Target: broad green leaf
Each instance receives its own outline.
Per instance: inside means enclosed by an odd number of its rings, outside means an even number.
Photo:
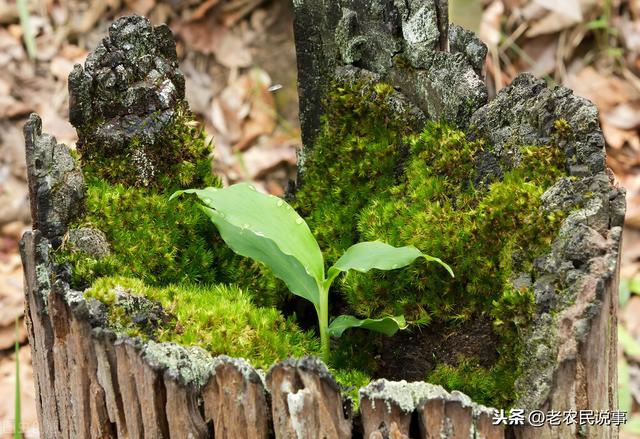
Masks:
[[[359,319],[353,316],[347,315],[341,315],[332,321],[328,328],[328,333],[334,337],[340,337],[346,329],[359,327],[382,333],[388,336],[392,336],[400,329],[405,329],[407,326],[404,316],[401,315],[392,317],[390,316],[377,319]]]
[[[233,251],[242,256],[249,257],[268,266],[275,276],[283,280],[291,292],[312,302],[316,307],[320,307],[320,295],[317,282],[305,269],[298,259],[281,251],[276,242],[268,238],[261,236],[248,228],[238,227],[228,222],[219,211],[201,205],[202,210],[206,213],[218,229],[223,240]]]
[[[367,272],[372,269],[387,270],[397,269],[409,265],[419,257],[422,257],[429,261],[435,262],[441,265],[449,272],[452,277],[454,276],[453,272],[449,266],[440,259],[425,254],[413,246],[397,247],[378,241],[362,242],[350,247],[329,270],[329,278],[333,279],[340,271],[345,272],[349,270],[355,270],[361,272]]]
[[[618,341],[622,346],[624,351],[628,356],[635,357],[640,357],[640,343],[636,340],[633,337],[622,325],[618,325]]]
[[[283,280],[292,292],[311,301],[314,305],[319,306],[319,292],[318,285],[324,280],[324,262],[318,244],[304,221],[284,200],[257,192],[251,185],[241,183],[223,189],[211,188],[200,190],[189,190],[176,192],[171,198],[185,193],[197,195],[204,205],[203,209],[217,227],[224,241],[238,254],[255,259],[271,268],[275,276]]]

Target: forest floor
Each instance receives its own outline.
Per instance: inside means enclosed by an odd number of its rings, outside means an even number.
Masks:
[[[22,127],[29,113],[35,111],[43,118],[43,130],[57,137],[58,141],[74,146],[77,134],[67,120],[68,102],[67,77],[75,63],[83,62],[87,54],[106,34],[109,24],[118,16],[134,13],[147,16],[155,24],[167,22],[176,36],[181,66],[187,80],[187,99],[207,133],[215,139],[215,170],[227,184],[249,179],[263,190],[281,196],[288,180],[295,176],[296,150],[301,146],[298,119],[295,56],[292,29],[292,7],[288,0],[42,0],[30,1],[0,0],[0,394],[7,396],[0,399],[0,439],[13,437],[14,395],[16,377],[14,345],[17,338],[19,348],[23,432],[27,438],[39,438],[29,348],[23,321],[23,281],[18,245],[22,233],[30,227],[22,132]],[[476,31],[489,47],[485,73],[492,96],[519,73],[528,70],[552,83],[566,86],[597,104],[607,145],[608,162],[621,185],[627,188],[628,211],[623,241],[620,325],[624,343],[620,346],[620,388],[622,408],[634,414],[633,421],[623,433],[623,438],[640,438],[640,230],[640,0],[450,0],[451,21]],[[20,19],[20,5],[28,9],[28,25]],[[21,323],[16,336],[16,318]]]

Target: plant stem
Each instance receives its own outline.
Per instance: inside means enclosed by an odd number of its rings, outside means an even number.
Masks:
[[[329,311],[328,306],[328,287],[320,287],[320,306],[318,311],[319,327],[321,342],[321,355],[324,362],[328,362],[330,355],[330,345],[328,331],[328,315]]]
[[[15,360],[16,368],[15,372],[16,374],[15,395],[14,432],[14,439],[22,439],[21,420],[21,415],[20,378],[19,355],[19,321],[16,317],[15,329],[16,333],[15,346]]]
[[[32,28],[30,22],[30,16],[28,4],[28,0],[18,0],[16,5],[19,13],[20,22],[23,34],[23,37],[29,58],[33,61],[36,57],[37,48]]]

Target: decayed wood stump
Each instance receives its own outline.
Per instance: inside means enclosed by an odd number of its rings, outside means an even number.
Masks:
[[[536,262],[536,270],[541,274],[532,284],[536,299],[536,322],[526,335],[523,361],[524,375],[516,384],[516,390],[522,396],[514,405],[529,410],[614,410],[617,405],[616,348],[616,326],[619,249],[625,208],[624,191],[613,184],[613,179],[605,164],[604,142],[595,106],[562,87],[548,87],[544,82],[526,74],[521,75],[489,102],[481,75],[487,48],[471,32],[447,23],[447,0],[372,1],[348,0],[337,5],[329,0],[298,0],[296,4],[295,29],[299,68],[302,130],[305,148],[312,147],[319,130],[325,94],[332,82],[375,77],[393,86],[399,95],[399,106],[413,106],[406,120],[444,120],[463,129],[471,139],[484,138],[489,146],[476,164],[480,182],[496,179],[518,159],[520,145],[546,145],[554,141],[563,149],[568,160],[569,177],[561,179],[543,197],[544,207],[550,211],[558,208],[572,212],[564,222],[549,254]],[[517,437],[613,437],[617,435],[616,427],[598,426],[577,426],[573,424],[560,427],[520,428],[515,431]],[[558,136],[558,122],[572,128],[568,136]],[[564,286],[564,295],[557,294],[558,285]],[[304,183],[304,165],[298,170]]]
[[[50,257],[81,208],[85,188],[81,171],[67,148],[42,132],[39,116],[33,114],[25,126],[28,174],[34,230],[24,235],[21,246],[25,274],[26,314],[33,357],[40,428],[45,438],[269,438],[349,438],[426,438],[579,437],[616,438],[616,427],[567,426],[536,429],[525,426],[506,429],[491,424],[492,410],[473,403],[464,395],[427,384],[378,380],[360,390],[360,414],[355,423],[350,400],[344,398],[324,364],[313,357],[276,363],[266,375],[241,359],[214,358],[202,349],[128,338],[106,329],[103,305],[68,287],[69,274]],[[295,25],[300,76],[301,117],[305,147],[311,147],[319,126],[323,94],[332,78],[342,75],[375,75],[393,85],[402,95],[398,109],[410,108],[418,122],[441,117],[494,145],[478,165],[485,178],[499,177],[502,163],[508,163],[514,145],[547,143],[556,120],[565,118],[575,131],[561,143],[570,158],[570,178],[563,179],[545,194],[545,204],[574,210],[565,221],[549,255],[537,262],[542,276],[533,284],[539,313],[526,341],[523,378],[516,384],[523,397],[515,405],[526,409],[583,410],[614,410],[616,406],[616,299],[619,250],[624,211],[624,193],[613,185],[604,165],[604,144],[594,106],[563,88],[552,88],[524,74],[490,103],[480,75],[486,49],[472,33],[447,25],[446,1],[345,0],[338,5],[330,0],[297,0]],[[126,142],[131,135],[160,135],[177,102],[184,97],[184,81],[179,71],[171,34],[166,27],[153,28],[146,19],[126,16],[112,25],[110,35],[88,59],[84,69],[77,65],[70,78],[72,122],[81,130],[95,129],[91,121],[102,120],[96,132],[108,141]],[[129,85],[126,70],[134,63],[126,57],[135,52],[142,60],[159,59],[140,66],[153,80]],[[127,98],[114,104],[107,95],[112,79]],[[553,289],[555,280],[565,284],[570,300],[556,300]],[[405,62],[401,71],[392,59],[400,54]],[[100,245],[100,235],[90,234],[93,243]]]

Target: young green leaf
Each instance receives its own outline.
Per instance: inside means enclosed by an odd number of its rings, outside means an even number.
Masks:
[[[348,315],[341,315],[332,321],[328,328],[328,333],[334,337],[340,337],[346,329],[358,327],[371,330],[382,333],[388,336],[392,336],[400,329],[405,329],[407,326],[404,316],[397,316],[393,317],[389,316],[377,319],[357,319],[356,317]]]
[[[366,272],[372,269],[389,270],[407,266],[419,257],[439,263],[453,276],[451,268],[440,259],[424,254],[413,246],[396,247],[380,242],[366,242],[352,245],[328,272],[328,279],[324,277],[324,261],[318,245],[305,222],[284,200],[257,192],[252,186],[242,183],[221,189],[211,187],[201,190],[193,189],[175,192],[170,199],[185,194],[195,194],[203,204],[199,205],[218,229],[222,238],[233,251],[243,256],[249,257],[268,266],[276,276],[285,282],[291,292],[310,301],[314,304],[318,319],[322,353],[325,360],[329,358],[329,335],[338,337],[348,328],[359,327],[380,332],[390,336],[407,326],[403,316],[389,317],[362,320],[352,316],[339,316],[329,326],[329,291],[331,284],[340,272],[351,270]]]
[[[320,295],[317,282],[306,270],[299,260],[294,257],[283,252],[276,242],[257,233],[235,225],[227,221],[220,212],[202,205],[202,209],[216,226],[226,244],[236,253],[242,256],[249,257],[264,264],[271,269],[274,275],[284,281],[291,292],[308,300],[318,307]]]
[[[345,272],[349,270],[355,270],[361,272],[367,272],[372,269],[389,270],[400,268],[410,265],[417,257],[422,257],[429,261],[435,262],[441,265],[449,272],[452,277],[454,276],[453,272],[449,266],[440,259],[425,254],[413,246],[397,247],[378,241],[371,242],[363,242],[355,244],[348,249],[329,270],[329,279],[333,280],[337,276],[338,272]]]
[[[319,286],[324,278],[324,261],[318,245],[304,220],[285,202],[278,198],[260,193],[248,184],[241,183],[223,189],[209,188],[202,190],[189,190],[176,192],[171,198],[185,193],[197,195],[203,204],[202,208],[219,230],[224,241],[238,254],[252,258],[268,266],[276,276],[284,281],[292,292],[311,301],[314,305],[319,306]]]

